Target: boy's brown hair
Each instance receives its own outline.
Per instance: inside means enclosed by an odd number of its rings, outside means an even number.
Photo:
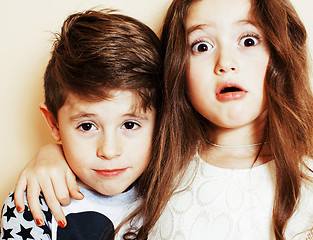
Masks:
[[[111,10],[104,10],[100,11],[88,10],[89,11],[72,14],[64,22],[61,32],[57,37],[52,51],[52,55],[46,70],[44,78],[45,97],[46,105],[57,121],[57,112],[62,107],[66,100],[69,92],[87,101],[100,101],[110,97],[110,91],[115,89],[132,90],[138,94],[142,101],[142,107],[146,109],[152,106],[157,109],[161,99],[160,92],[160,45],[159,40],[155,34],[149,27],[133,18],[123,15],[117,14]]]

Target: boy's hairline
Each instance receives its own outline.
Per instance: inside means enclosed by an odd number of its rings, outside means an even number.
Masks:
[[[147,107],[144,103],[144,101],[142,97],[140,97],[140,92],[137,90],[133,89],[117,88],[113,88],[105,87],[104,86],[103,91],[107,91],[106,93],[106,97],[98,98],[94,96],[89,97],[87,96],[83,96],[78,93],[68,90],[66,92],[66,96],[65,100],[63,104],[57,111],[57,116],[54,116],[56,121],[58,122],[58,114],[61,109],[68,102],[69,96],[73,96],[87,103],[93,104],[102,102],[103,101],[111,101],[115,96],[114,97],[114,92],[120,91],[125,92],[131,92],[132,95],[136,97],[136,102],[132,104],[131,109],[135,112],[145,113],[148,111],[156,111],[156,105],[155,107],[153,103],[150,103]],[[52,112],[51,109],[48,108],[49,111]]]

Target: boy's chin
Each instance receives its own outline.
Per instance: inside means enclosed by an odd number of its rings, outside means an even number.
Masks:
[[[97,189],[95,186],[95,188],[85,183],[79,179],[77,179],[78,185],[84,188],[95,192],[98,193],[103,194],[101,195],[112,196],[117,195],[121,193],[129,191],[133,186],[133,184],[130,185],[123,188],[117,188],[115,187],[103,189]]]

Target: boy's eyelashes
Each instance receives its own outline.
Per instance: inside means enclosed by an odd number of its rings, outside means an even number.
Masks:
[[[97,129],[93,123],[87,122],[86,123],[82,123],[79,125],[78,125],[77,129],[81,130],[82,131],[86,131],[84,132],[88,131],[95,130]]]
[[[85,122],[78,125],[77,129],[78,129],[84,132],[93,131],[99,129],[93,123],[89,122]],[[141,124],[135,121],[126,121],[122,124],[121,128],[123,129],[130,130],[135,130],[141,127]]]
[[[135,130],[139,128],[140,127],[142,126],[138,123],[133,121],[128,121],[124,123],[122,127],[123,128],[127,129],[128,130]]]

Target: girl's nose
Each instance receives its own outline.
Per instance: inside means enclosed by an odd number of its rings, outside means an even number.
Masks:
[[[222,75],[227,73],[236,72],[240,69],[236,60],[235,54],[234,52],[229,50],[230,49],[222,48],[224,49],[220,49],[217,56],[216,65],[214,70],[216,75]]]
[[[114,134],[104,134],[104,136],[100,139],[99,140],[97,152],[97,156],[102,159],[105,160],[110,160],[115,158],[121,155],[122,151],[122,145],[120,140],[118,136],[114,136]]]

